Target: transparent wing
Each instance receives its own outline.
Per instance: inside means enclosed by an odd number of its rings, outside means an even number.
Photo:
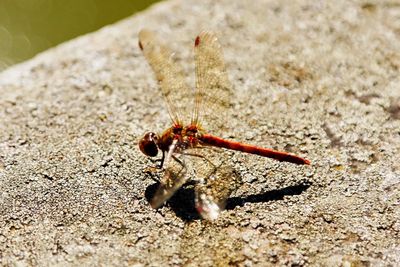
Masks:
[[[200,183],[196,185],[195,192],[195,202],[196,208],[200,214],[204,219],[210,220],[214,220],[218,218],[220,212],[224,210],[226,205],[226,201],[233,191],[235,191],[238,185],[239,176],[237,174],[232,168],[226,166],[220,169],[215,173],[209,176],[205,181],[205,183]]]
[[[166,157],[165,164],[166,168],[162,179],[160,185],[154,195],[150,203],[153,208],[157,208],[163,205],[167,200],[173,196],[175,192],[185,184],[189,178],[186,165],[184,161],[184,157],[180,154],[175,153],[175,148],[176,142],[174,142],[169,151]]]
[[[231,101],[233,94],[226,70],[221,47],[215,34],[211,32],[202,32],[196,37],[194,50],[195,52],[196,85],[195,100],[195,106],[192,118],[192,123],[198,125],[204,126],[209,131],[226,128],[226,122],[224,118],[231,104]]]
[[[154,72],[168,107],[168,111],[171,118],[174,123],[182,125],[182,123],[187,123],[190,119],[184,116],[190,113],[186,111],[190,107],[192,103],[187,102],[193,98],[193,94],[187,85],[181,69],[173,59],[173,53],[166,46],[161,44],[157,39],[154,33],[148,30],[144,29],[139,32],[139,46],[148,62]]]
[[[195,171],[194,175],[196,183],[195,190],[195,205],[198,212],[204,219],[211,220],[216,220],[221,211],[225,209],[226,201],[233,191],[235,191],[240,182],[240,176],[236,173],[232,167],[228,166],[225,160],[230,158],[229,156],[221,155],[224,151],[220,149],[211,147],[201,147],[199,148],[191,149],[187,155],[191,155],[190,160]],[[228,155],[230,152],[226,152]]]

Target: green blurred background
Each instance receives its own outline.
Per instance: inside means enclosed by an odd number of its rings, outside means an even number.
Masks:
[[[48,48],[72,38],[97,29],[105,25],[112,23],[143,9],[157,1],[155,0],[147,0],[143,1],[135,0],[115,0],[111,1],[107,0],[0,0],[0,71],[16,63],[23,61]]]

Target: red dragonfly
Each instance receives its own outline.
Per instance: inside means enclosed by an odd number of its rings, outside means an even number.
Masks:
[[[194,43],[195,65],[195,87],[192,91],[187,84],[180,68],[173,59],[173,53],[164,45],[160,43],[154,33],[145,29],[139,32],[139,46],[148,62],[153,70],[167,105],[169,115],[172,121],[172,126],[159,135],[152,132],[146,133],[139,143],[140,150],[147,156],[156,157],[159,149],[162,153],[161,166],[164,170],[164,175],[160,181],[160,185],[150,202],[152,208],[157,208],[164,204],[179,188],[189,181],[189,177],[194,177],[195,185],[195,206],[200,215],[205,219],[214,220],[225,207],[226,200],[236,187],[239,181],[239,177],[224,161],[220,153],[222,149],[214,149],[221,148],[249,153],[297,164],[310,164],[309,160],[288,153],[227,140],[207,133],[204,129],[225,129],[224,117],[229,109],[232,96],[232,92],[223,57],[221,47],[215,34],[211,32],[202,32],[195,39]]]

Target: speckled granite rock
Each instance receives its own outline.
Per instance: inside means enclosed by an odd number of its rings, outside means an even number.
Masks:
[[[395,1],[237,1],[189,1],[178,0],[164,2],[121,22],[54,48],[25,63],[13,67],[0,74],[0,265],[160,266],[172,265],[211,266],[319,265],[324,266],[392,266],[400,264],[400,162],[400,5]],[[161,96],[149,67],[137,47],[137,33],[143,27],[154,29],[173,48],[193,82],[192,42],[200,29],[212,29],[220,36],[231,80],[236,92],[229,136],[252,143],[294,152],[313,160],[310,168],[237,153],[233,155],[231,161],[244,181],[228,203],[228,208],[215,223],[200,220],[193,209],[193,194],[190,187],[180,191],[167,205],[157,211],[150,208],[146,198],[155,187],[145,168],[153,164],[137,150],[137,140],[147,130],[161,130],[169,124]]]

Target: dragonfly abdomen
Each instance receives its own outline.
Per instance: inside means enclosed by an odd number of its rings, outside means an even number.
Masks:
[[[233,141],[228,140],[208,134],[205,134],[200,137],[200,140],[206,144],[214,146],[248,153],[271,158],[281,161],[285,161],[297,164],[305,164],[309,165],[310,161],[306,159],[300,157],[289,153],[278,151],[272,149],[264,148],[252,145],[245,144]]]

